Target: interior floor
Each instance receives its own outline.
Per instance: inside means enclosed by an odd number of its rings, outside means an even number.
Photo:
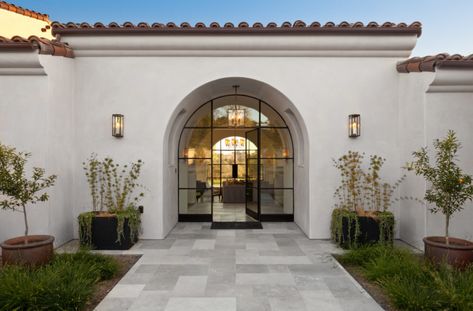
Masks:
[[[245,204],[239,203],[216,203],[216,201],[213,205],[214,210],[213,217],[213,222],[256,222],[257,220],[246,214],[245,209]]]
[[[246,214],[245,207],[245,203],[231,203],[213,202],[213,222],[235,222],[258,221]],[[187,212],[189,214],[211,214],[211,202],[204,201],[204,202],[199,201],[195,203],[188,207]],[[267,204],[261,203],[261,214],[283,214],[284,212],[283,208],[274,204]]]

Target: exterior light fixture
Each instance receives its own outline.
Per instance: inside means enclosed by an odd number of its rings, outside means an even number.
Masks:
[[[350,114],[348,117],[348,136],[352,138],[355,138],[360,136],[361,134],[361,118],[360,114]]]
[[[113,114],[112,117],[112,136],[119,138],[123,137],[124,135],[124,116],[121,114]]]

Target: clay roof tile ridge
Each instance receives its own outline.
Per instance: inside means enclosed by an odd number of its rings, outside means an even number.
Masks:
[[[284,22],[279,25],[273,22],[269,22],[265,27],[261,22],[255,22],[251,25],[247,22],[240,22],[236,26],[232,23],[227,22],[222,26],[216,22],[212,22],[208,26],[202,22],[198,22],[193,26],[188,23],[181,23],[179,26],[172,22],[166,24],[158,23],[149,24],[142,22],[135,25],[133,23],[127,22],[121,25],[115,22],[113,22],[105,26],[101,23],[90,24],[86,23],[68,23],[64,24],[59,22],[52,22],[53,35],[62,34],[93,34],[94,32],[109,33],[129,33],[135,31],[139,33],[148,31],[153,32],[192,32],[201,33],[205,32],[212,33],[226,32],[237,33],[258,33],[262,32],[275,33],[289,32],[292,33],[339,33],[356,34],[358,31],[373,34],[398,33],[415,34],[420,37],[421,31],[421,24],[417,22],[412,23],[408,26],[404,23],[397,24],[390,22],[379,24],[375,22],[371,22],[365,25],[361,22],[350,23],[344,20],[338,24],[330,21],[322,25],[318,22],[307,24],[301,20],[297,20],[292,23],[288,21]]]
[[[469,69],[473,69],[473,54],[468,56],[464,56],[459,54],[455,54],[451,55],[447,53],[438,53],[440,54],[426,56],[422,57],[413,57],[406,60],[402,61],[397,64],[397,71],[401,73],[418,72],[435,72],[437,68],[452,68],[457,69],[462,68]]]

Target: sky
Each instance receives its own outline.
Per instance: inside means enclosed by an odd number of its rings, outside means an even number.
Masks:
[[[323,23],[330,21],[337,23],[344,21],[352,22],[361,21],[365,23],[372,21],[380,23],[388,21],[397,23],[419,21],[423,23],[423,32],[413,53],[415,57],[443,53],[473,55],[473,0],[303,0],[166,0],[116,0],[112,1],[98,0],[7,0],[7,2],[50,15],[50,20],[64,22],[99,22],[108,23],[114,21],[120,23],[128,21],[135,23],[143,21],[149,23],[158,22],[162,23],[173,22],[179,24],[183,22],[195,23],[200,22],[209,23],[215,21],[220,23],[231,22],[237,24],[242,21],[252,23],[258,21],[264,24],[272,21],[279,24],[286,21],[302,20],[307,23],[315,21]]]

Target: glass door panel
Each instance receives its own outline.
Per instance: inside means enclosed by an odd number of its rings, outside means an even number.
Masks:
[[[179,214],[184,215],[208,215],[210,218],[211,210],[211,190],[207,188],[197,188],[195,189],[179,189]]]
[[[180,158],[211,158],[211,128],[184,128],[182,132],[180,140],[179,153]]]
[[[213,101],[213,126],[218,128],[222,127],[237,128],[241,127],[246,128],[259,126],[259,100],[250,97],[232,96],[228,96],[217,99]]]
[[[210,159],[189,159],[179,159],[179,188],[210,188],[211,182],[210,177],[210,173],[208,167],[210,164]]]
[[[261,213],[263,215],[270,215],[274,214],[278,215],[285,214],[293,214],[293,204],[294,200],[293,195],[293,189],[261,189],[260,195]]]
[[[265,158],[260,160],[260,185],[261,189],[268,188],[293,188],[293,159],[281,159],[279,158],[275,159]]]
[[[292,143],[289,131],[287,128],[261,128],[261,135],[260,152],[261,158],[293,158]]]
[[[259,181],[260,177],[259,162],[259,154],[258,150],[259,142],[259,129],[249,131],[245,133],[246,142],[246,188],[246,201],[245,205],[247,214],[257,220],[259,220],[260,211],[259,204],[260,201],[259,196]]]
[[[233,94],[215,98],[205,103],[190,116],[181,134],[178,151],[178,171],[179,221],[292,221],[294,207],[293,189],[294,185],[293,156],[292,140],[286,124],[279,113],[263,101],[247,95]],[[222,215],[231,217],[222,219]],[[216,213],[220,216],[215,218]]]

